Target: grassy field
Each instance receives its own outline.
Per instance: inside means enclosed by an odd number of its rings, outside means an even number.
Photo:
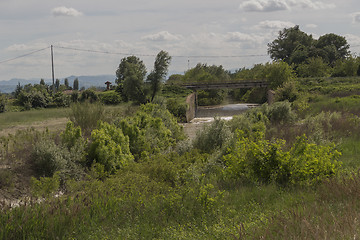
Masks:
[[[34,110],[19,112],[9,112],[1,113],[0,116],[0,130],[18,125],[23,125],[30,124],[35,122],[39,122],[53,119],[54,120],[60,118],[64,118],[68,116],[69,109],[67,108],[53,108],[49,109],[44,109]]]

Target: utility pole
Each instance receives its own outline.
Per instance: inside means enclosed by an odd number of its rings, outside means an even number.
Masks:
[[[54,67],[54,62],[53,49],[53,45],[51,45],[51,55],[52,71],[52,75],[53,89],[53,93],[55,93],[55,82]]]

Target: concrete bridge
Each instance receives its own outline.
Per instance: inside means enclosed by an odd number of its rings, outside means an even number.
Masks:
[[[229,82],[209,83],[189,83],[181,84],[180,86],[190,89],[195,90],[217,89],[232,88],[249,88],[264,87],[268,87],[269,83],[265,80],[247,80],[249,81]]]
[[[194,90],[194,92],[188,96],[186,101],[188,105],[189,106],[186,114],[187,122],[189,122],[194,118],[196,117],[197,108],[198,108],[197,94],[197,90],[217,89],[232,88],[232,89],[239,88],[255,88],[259,87],[266,88],[270,85],[269,84],[266,80],[250,80],[246,81],[233,82],[215,83],[191,83],[181,84],[180,86],[190,89]],[[268,90],[268,102],[270,105],[273,101],[274,97],[274,93],[272,90]]]

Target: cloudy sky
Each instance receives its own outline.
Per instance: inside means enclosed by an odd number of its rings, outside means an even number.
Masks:
[[[7,80],[13,78],[51,78],[51,70],[50,45],[54,45],[55,77],[61,78],[73,75],[89,75],[114,74],[121,59],[131,54],[140,57],[146,64],[150,72],[156,54],[161,50],[168,51],[173,58],[169,71],[182,73],[200,62],[210,64],[223,65],[225,69],[237,69],[243,67],[251,67],[257,63],[264,63],[270,60],[267,54],[267,44],[277,38],[279,30],[299,24],[301,29],[317,38],[323,34],[334,33],[346,37],[354,54],[360,53],[360,0],[227,0],[223,1],[215,0],[73,0],[0,0],[0,80]]]

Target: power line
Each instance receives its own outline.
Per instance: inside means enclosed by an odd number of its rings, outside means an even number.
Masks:
[[[116,52],[104,51],[95,50],[87,49],[83,49],[71,47],[55,46],[53,47],[57,48],[71,50],[84,52],[97,53],[112,55],[135,55],[135,54],[127,53]],[[150,56],[152,57],[157,55],[147,54],[136,54],[137,56]]]
[[[76,48],[72,47],[54,46],[54,47],[62,49],[66,49],[71,50],[84,52],[97,53],[113,55],[123,55],[128,56],[132,55],[150,57],[156,57],[156,54],[139,54],[129,53],[117,52],[103,51],[87,49]],[[260,57],[267,56],[269,55],[261,54],[253,54],[251,55],[172,55],[173,59],[174,57],[181,58],[235,58],[254,57]]]
[[[45,47],[47,48],[43,48],[38,50],[33,51],[29,53],[24,54],[13,58],[1,61],[0,60],[0,64],[6,63],[12,61],[16,60],[17,59],[25,57],[31,55],[35,54],[35,53],[43,51],[50,48],[51,47]]]

